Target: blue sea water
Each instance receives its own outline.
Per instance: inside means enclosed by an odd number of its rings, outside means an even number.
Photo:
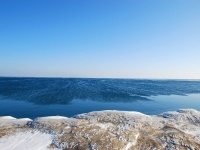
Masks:
[[[32,118],[37,118],[35,117],[58,115],[70,117],[81,113],[85,113],[93,111],[106,110],[116,110],[135,111],[139,111],[143,113],[152,115],[161,113],[165,111],[176,110],[183,108],[191,108],[200,110],[200,81],[188,80],[147,80],[125,79],[90,79],[68,78],[12,78],[0,77],[0,116],[13,116],[19,118],[25,117]]]

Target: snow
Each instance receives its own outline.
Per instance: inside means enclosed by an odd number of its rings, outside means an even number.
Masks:
[[[32,121],[32,120],[28,118],[24,118],[18,119],[8,116],[4,117],[0,117],[0,125],[1,127],[6,126],[10,126],[17,125],[21,126],[25,125],[29,122]]]
[[[40,117],[37,119],[69,119],[67,117],[59,116],[50,116],[46,117]]]
[[[35,126],[27,126],[31,128],[24,128],[18,132],[4,136],[0,140],[0,149],[7,150],[11,149],[22,150],[26,149],[33,150],[47,150],[49,145],[53,143],[53,144],[58,146],[59,148],[64,147],[75,146],[76,143],[68,143],[68,141],[63,141],[63,143],[57,143],[60,139],[57,137],[61,130],[61,126],[65,125],[63,130],[67,132],[66,128],[67,129],[79,127],[84,130],[82,130],[77,133],[73,133],[76,135],[79,133],[84,133],[83,135],[87,140],[94,135],[89,134],[89,131],[93,131],[92,127],[99,126],[98,131],[94,128],[95,129],[94,133],[100,131],[103,133],[110,133],[107,138],[111,137],[115,140],[115,135],[121,135],[116,137],[118,141],[119,140],[125,144],[124,150],[129,150],[132,146],[136,145],[140,130],[146,130],[141,127],[145,126],[146,129],[153,127],[159,132],[163,132],[162,129],[168,123],[178,129],[193,136],[193,141],[200,142],[200,132],[199,128],[200,112],[196,110],[190,109],[183,109],[176,111],[171,111],[165,112],[159,115],[148,116],[139,112],[131,111],[112,111],[114,110],[97,111],[78,115],[74,118],[69,118],[61,116],[38,117],[33,121],[28,118],[17,119],[10,116],[0,117],[0,127],[13,127],[13,129],[22,129],[15,125],[26,125],[31,123]],[[134,128],[133,137],[126,139],[124,135],[130,132]],[[51,131],[44,125],[55,127]],[[57,126],[60,131],[54,130]],[[94,145],[90,145],[90,147],[94,147]],[[84,129],[91,129],[88,131]],[[85,128],[86,125],[89,128]],[[178,136],[182,136],[181,134]]]
[[[114,126],[113,125],[112,123],[103,123],[105,124],[101,123],[95,123],[96,126],[98,126],[103,129],[106,130],[110,127]]]
[[[123,113],[128,115],[129,114],[136,115],[140,115],[149,116],[147,115],[139,112],[133,111],[125,111],[111,110],[104,110],[100,111],[93,111],[88,113],[88,114],[99,113]],[[87,113],[83,114],[86,115],[87,115]]]
[[[11,116],[2,116],[1,118],[0,116],[0,121],[8,120],[9,122],[9,120],[12,121],[33,121],[29,118],[20,118],[18,119]]]
[[[125,150],[129,150],[131,147],[135,145],[139,136],[139,133],[135,135],[135,141],[131,142],[130,142],[126,145]]]
[[[6,136],[2,138],[0,138],[0,149],[5,150],[27,150],[25,149],[32,150],[47,150],[49,145],[51,144],[52,140],[52,138],[50,134],[40,133],[42,132],[36,131],[29,131],[25,132],[21,132],[14,135]]]
[[[194,122],[199,122],[200,118],[200,112],[196,110],[192,109],[181,109],[177,111],[171,111],[165,112],[157,116],[161,117],[171,119],[178,121],[189,122],[196,123]]]
[[[7,119],[17,119],[11,116],[2,116],[4,117],[0,117],[0,120]]]
[[[39,117],[34,120],[39,121],[44,121],[57,120],[64,120],[69,119],[67,117],[59,116],[50,116],[46,117]]]

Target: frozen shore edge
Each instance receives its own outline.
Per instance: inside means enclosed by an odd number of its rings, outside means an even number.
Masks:
[[[50,149],[90,149],[94,150],[99,149],[123,149],[125,150],[132,149],[187,149],[196,150],[200,149],[200,111],[192,109],[181,109],[177,111],[171,111],[162,113],[162,114],[149,116],[139,112],[110,110],[98,111],[77,115],[71,118],[60,116],[39,117],[33,120],[26,118],[17,119],[10,116],[6,116],[0,117],[0,149],[31,149],[39,149],[43,150]]]

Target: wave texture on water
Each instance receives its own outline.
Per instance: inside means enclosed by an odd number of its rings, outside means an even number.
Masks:
[[[0,80],[0,95],[6,98],[31,102],[37,104],[69,104],[72,100],[77,99],[87,100],[86,99],[97,101],[114,102],[128,102],[142,100],[151,100],[147,97],[151,96],[164,95],[184,95],[196,93],[200,93],[200,81],[184,80],[147,80],[125,79],[90,79],[68,78],[5,78],[1,77]]]

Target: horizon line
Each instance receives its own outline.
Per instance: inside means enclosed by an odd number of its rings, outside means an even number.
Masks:
[[[51,76],[47,77],[49,76],[0,76],[0,78],[64,78],[68,79],[66,78],[76,79],[80,78],[81,79],[125,79],[140,80],[193,80],[193,81],[195,80],[200,81],[200,79],[190,79],[184,78],[186,79],[176,78],[142,78],[132,77],[134,78],[126,77],[62,77],[54,76],[56,77]]]

